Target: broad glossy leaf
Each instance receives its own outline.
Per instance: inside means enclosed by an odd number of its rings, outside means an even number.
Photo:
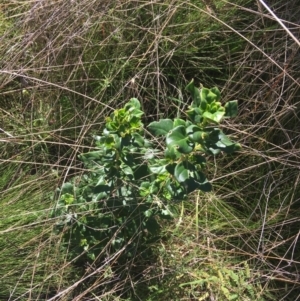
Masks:
[[[167,147],[164,153],[165,158],[172,160],[175,160],[181,157],[181,153],[177,151],[174,147],[170,146],[172,147]]]
[[[226,103],[225,108],[225,117],[236,117],[238,113],[238,107],[237,100],[232,100],[234,101],[230,101]]]
[[[195,125],[190,125],[186,130],[187,133],[190,140],[194,142],[200,143],[201,144],[205,140],[205,136],[207,135],[201,128]]]
[[[119,115],[121,115],[121,116],[123,120],[126,116],[127,114],[128,118],[130,116],[136,116],[139,120],[144,113],[140,110],[141,106],[139,100],[135,98],[131,98],[127,104],[125,105],[124,109],[117,110],[120,112]],[[125,114],[124,115],[122,110],[124,110]],[[120,114],[121,112],[123,114]],[[129,114],[131,115],[128,115]]]
[[[133,133],[132,135],[133,139],[133,144],[138,146],[139,147],[143,147],[144,145],[145,140],[144,139],[141,135],[137,133]]]
[[[115,160],[116,156],[116,152],[112,149],[105,149],[105,153],[101,157],[101,162],[110,164]]]
[[[166,143],[168,148],[173,147],[178,151],[181,153],[187,154],[193,151],[194,145],[190,143],[189,138],[186,134],[185,127],[183,126],[178,126],[172,130],[168,134],[166,139]]]
[[[103,136],[99,136],[101,137],[100,138],[100,142],[102,138],[103,140],[103,137],[104,136],[110,135],[111,134],[111,130],[110,132],[109,130],[105,128],[103,131]]]
[[[149,129],[155,136],[166,135],[173,129],[173,121],[170,119],[161,119],[161,120],[157,122],[157,121],[150,123],[148,126]]]
[[[149,209],[145,211],[144,212],[145,217],[149,218],[150,217],[153,215],[153,210],[151,209]]]
[[[102,136],[97,135],[93,135],[92,138],[96,141],[100,141],[100,140]],[[108,132],[107,129],[106,131]]]
[[[166,168],[165,165],[158,164],[156,165],[149,166],[150,171],[155,174],[162,174],[166,172]]]
[[[220,102],[214,102],[211,106],[211,113],[213,113],[217,111],[221,111],[225,112],[225,108],[223,107],[222,106]]]
[[[173,124],[173,126],[174,128],[180,125],[186,126],[186,121],[182,119],[178,118],[175,118]]]
[[[226,148],[226,145],[224,144],[220,141],[219,140],[216,144],[217,147],[222,148]]]
[[[221,131],[220,130],[218,135],[219,141],[214,144],[224,152],[227,153],[232,153],[236,151],[241,149],[241,145],[230,140],[228,136],[226,135]]]
[[[205,112],[207,110],[208,106],[207,100],[205,99],[201,99],[200,107],[201,113]]]
[[[149,188],[151,185],[152,184],[148,181],[144,181],[140,184],[140,188],[143,189],[149,189]]]
[[[228,137],[229,136],[227,136],[221,131],[219,135],[219,137],[220,141],[216,143],[217,146],[222,147],[231,146],[235,144],[235,143],[231,141]]]
[[[206,99],[209,105],[210,104],[214,102],[217,101],[218,96],[214,93],[213,94],[212,90],[209,90],[208,94],[206,95]]]
[[[105,169],[102,165],[98,170],[97,168],[97,177],[99,174],[98,182],[97,180],[96,186],[98,185],[102,185],[106,183],[105,179],[106,177]]]
[[[186,128],[186,132],[188,135],[195,132],[200,131],[203,129],[198,126],[193,124],[191,125]]]
[[[216,148],[210,147],[208,149],[208,153],[211,153],[212,155],[216,155],[220,153],[221,151],[221,150]]]
[[[134,129],[139,129],[139,131],[142,127],[142,124],[139,117],[135,115],[131,117],[129,121],[129,123],[130,127]]]
[[[125,106],[125,107],[127,106],[132,107],[138,109],[142,108],[141,107],[140,102],[137,98],[131,98]]]
[[[210,92],[210,90],[206,88],[204,88],[204,87],[200,89],[200,92],[201,102],[204,101],[206,101],[208,104],[208,100],[207,97]]]
[[[240,144],[238,143],[234,143],[233,145],[229,146],[225,147],[227,148],[222,149],[222,151],[228,154],[230,154],[241,149],[242,148]]]
[[[203,117],[217,124],[219,124],[223,117],[225,113],[224,111],[218,111],[214,113],[213,114],[207,111],[203,113]]]
[[[124,174],[128,176],[132,176],[132,177],[134,176],[134,172],[133,171],[129,166],[125,164],[121,164],[121,166],[120,166]]]
[[[214,87],[209,90],[216,95],[216,99],[214,100],[219,101],[220,101],[221,97],[221,94],[218,88],[216,87]]]
[[[115,143],[115,145],[114,145],[116,149],[120,150],[121,149],[122,141],[122,140],[119,135],[115,134],[113,134],[114,139]]]
[[[189,177],[189,170],[187,168],[186,164],[183,163],[185,162],[181,162],[175,166],[174,175],[176,179],[179,183],[182,183],[186,181]]]
[[[100,140],[103,144],[105,144],[106,147],[112,147],[116,144],[115,143],[114,135],[110,135],[108,136],[101,137],[103,138]]]
[[[189,110],[186,111],[186,113],[191,121],[197,124],[201,123],[203,119],[202,114],[202,112],[200,108],[196,107],[194,107],[190,106]]]
[[[215,121],[218,123],[220,123],[225,114],[225,112],[221,106],[218,111],[217,111],[213,114],[214,116]]]
[[[101,151],[93,151],[86,153],[79,156],[81,160],[97,160],[101,159],[102,155],[103,157],[103,152]]]

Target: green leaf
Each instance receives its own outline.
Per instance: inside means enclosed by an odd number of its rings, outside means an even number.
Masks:
[[[218,101],[220,101],[221,97],[221,94],[218,88],[216,87],[214,87],[209,90],[216,95],[216,96],[215,100]]]
[[[149,166],[150,171],[155,174],[164,174],[166,171],[165,165],[156,164],[156,165]]]
[[[67,193],[66,193],[61,196],[61,200],[63,200],[64,201],[66,205],[71,205],[74,201],[75,200],[73,194]]]
[[[139,147],[143,147],[145,142],[144,138],[139,134],[137,133],[133,133],[133,144]]]
[[[144,212],[145,217],[149,218],[150,217],[153,215],[153,210],[151,209],[149,209]]]
[[[185,199],[186,195],[186,193],[183,187],[175,183],[170,182],[166,184],[166,188],[170,193],[174,201],[181,201]]]
[[[219,124],[223,117],[225,113],[225,112],[220,110],[214,113],[211,113],[207,111],[203,113],[203,117],[217,124]]]
[[[134,173],[132,169],[127,165],[122,163],[120,167],[125,175],[130,176],[133,178],[134,177]]]
[[[206,88],[205,89],[204,87],[200,89],[200,92],[201,102],[204,101],[208,103],[208,101],[207,97],[210,92],[210,90]]]
[[[221,130],[219,133],[219,140],[216,144],[216,146],[222,150],[224,152],[229,154],[241,149],[241,145],[230,140],[227,135],[225,135]]]
[[[186,167],[186,163],[185,165],[184,162],[181,162],[175,166],[174,175],[176,179],[179,183],[182,183],[186,181],[189,177],[189,171]]]
[[[209,90],[209,91],[206,96],[206,99],[208,104],[212,104],[212,103],[217,101],[217,97],[218,98],[216,94],[211,91],[213,90]]]
[[[103,152],[101,151],[91,151],[93,152],[84,153],[86,154],[82,154],[78,157],[82,160],[97,160],[101,159],[101,158],[103,154]]]
[[[201,102],[200,92],[199,89],[197,89],[194,85],[194,80],[193,80],[186,86],[186,90],[190,92],[192,94],[192,98],[194,103],[197,107],[199,107]]]
[[[189,108],[190,109],[186,111],[186,113],[191,121],[197,124],[201,123],[203,119],[202,115],[202,111],[198,107],[194,107],[190,106]]]
[[[142,182],[140,186],[139,193],[140,191],[140,196],[144,197],[148,196],[151,193],[150,188],[151,185],[150,182]]]
[[[219,137],[220,141],[216,143],[216,145],[222,148],[223,147],[231,146],[235,144],[235,143],[230,140],[223,132],[220,132]]]
[[[130,128],[135,129],[139,129],[139,131],[142,127],[141,120],[140,122],[140,117],[136,115],[136,113],[134,113],[135,115],[130,118],[129,122]]]
[[[232,100],[234,101],[230,101],[225,104],[225,117],[236,117],[238,113],[238,107],[237,100]]]
[[[213,155],[217,155],[222,151],[220,149],[209,147],[208,149],[208,153],[211,153]]]
[[[178,118],[175,118],[173,124],[173,126],[174,128],[180,125],[186,126],[186,121],[182,119]]]
[[[129,107],[133,108],[132,107],[136,109],[140,109],[141,108],[140,101],[136,98],[131,98],[125,106],[125,107]]]
[[[174,147],[167,147],[164,153],[165,158],[168,159],[172,160],[176,160],[181,157],[181,153],[177,151]]]
[[[201,114],[206,111],[208,106],[207,103],[206,99],[201,99],[200,107],[201,113]]]
[[[100,141],[102,145],[101,145],[103,148],[103,145],[109,148],[112,148],[115,144],[114,135],[110,134],[112,135],[108,135],[101,138]]]
[[[143,114],[144,114],[143,111],[139,110],[141,109],[141,106],[139,100],[135,98],[131,98],[125,106],[124,109],[125,109],[124,112],[125,113],[124,115],[122,109],[118,110],[118,111],[123,114],[120,114],[123,119],[129,112],[131,117],[133,117],[133,116],[139,119],[140,119]]]
[[[156,122],[156,121],[149,124],[148,127],[149,129],[155,136],[166,135],[173,129],[173,121],[170,119],[161,119],[160,121]]]
[[[168,148],[173,147],[179,152],[182,153],[187,154],[193,151],[194,145],[189,141],[189,137],[186,134],[185,127],[183,126],[178,126],[172,130],[168,134],[166,139],[166,143],[168,147]]]
[[[222,149],[223,152],[227,154],[230,154],[235,152],[241,149],[242,148],[240,144],[239,143],[235,143],[231,146],[227,146],[226,148]]]
[[[190,140],[192,140],[194,142],[201,143],[199,144],[203,143],[207,134],[199,127],[195,125],[190,125],[186,130],[187,133]]]

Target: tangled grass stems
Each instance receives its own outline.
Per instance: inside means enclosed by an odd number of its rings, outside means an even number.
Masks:
[[[129,1],[26,1],[16,2],[4,1],[1,5],[0,23],[1,41],[0,54],[2,58],[0,76],[1,98],[0,115],[1,141],[1,207],[6,208],[1,217],[1,230],[4,236],[1,252],[2,271],[7,284],[2,290],[3,299],[38,299],[82,300],[90,298],[112,300],[129,298],[137,300],[148,293],[149,301],[157,296],[168,299],[175,287],[177,299],[196,298],[209,294],[221,297],[219,291],[200,290],[202,275],[197,271],[202,270],[211,275],[216,275],[218,269],[225,267],[237,274],[242,268],[240,262],[247,262],[251,271],[250,282],[257,294],[266,300],[297,300],[299,293],[298,263],[299,153],[299,82],[298,46],[299,14],[296,1],[274,1],[268,7],[276,16],[256,2],[203,1]],[[234,134],[244,147],[238,156],[226,158],[216,167],[212,157],[209,171],[213,177],[214,195],[201,196],[197,216],[194,210],[195,201],[185,205],[181,223],[164,225],[166,234],[158,245],[154,245],[157,261],[150,267],[143,261],[135,279],[130,272],[135,268],[129,265],[126,280],[118,281],[118,275],[112,273],[108,267],[84,267],[84,276],[62,255],[59,245],[60,238],[52,235],[51,228],[54,222],[47,215],[51,207],[50,194],[59,185],[75,175],[80,175],[86,172],[77,158],[78,154],[93,148],[92,137],[103,127],[104,119],[112,109],[120,107],[132,96],[140,98],[150,121],[162,116],[175,116],[178,110],[184,110],[185,85],[192,78],[206,86],[218,85],[226,100],[239,99],[240,113],[238,118],[225,124],[224,131]],[[213,263],[210,271],[208,263]]]

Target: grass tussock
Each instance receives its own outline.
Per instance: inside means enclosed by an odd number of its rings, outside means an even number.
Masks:
[[[286,300],[299,300],[299,295],[299,127],[299,10],[296,1],[272,1],[268,7],[261,1],[209,1],[187,0],[149,1],[95,1],[3,1],[0,5],[0,171],[1,206],[0,221],[0,266],[0,300]],[[76,176],[81,176],[87,172],[78,158],[80,154],[94,149],[93,136],[99,134],[109,113],[120,107],[131,97],[137,97],[142,103],[146,123],[164,117],[174,117],[188,105],[188,96],[184,88],[191,78],[207,87],[218,86],[225,101],[239,99],[239,116],[234,120],[223,122],[223,129],[242,144],[243,148],[238,154],[208,158],[208,173],[214,187],[213,193],[192,195],[189,202],[176,205],[177,212],[176,219],[171,222],[159,221],[163,230],[158,240],[150,242],[143,251],[137,249],[134,260],[118,262],[124,250],[119,250],[102,262],[77,264],[69,259],[68,252],[62,247],[61,236],[53,231],[56,220],[50,217],[55,189]],[[103,252],[109,252],[111,246],[109,242]]]

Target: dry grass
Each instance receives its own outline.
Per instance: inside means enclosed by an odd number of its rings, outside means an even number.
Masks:
[[[299,300],[299,243],[299,187],[299,26],[297,1],[276,1],[268,8],[261,0],[232,3],[227,1],[186,1],[180,0],[158,1],[72,1],[4,1],[0,6],[1,59],[0,82],[0,131],[1,207],[6,208],[0,215],[0,232],[3,236],[1,253],[3,290],[4,300],[117,300],[118,291],[134,300],[152,300],[151,292],[148,299],[143,299],[143,284],[158,286],[151,291],[162,290],[158,297],[173,300],[170,293],[175,286],[178,291],[177,300],[193,300],[192,293],[199,291],[199,287],[179,288],[179,284],[199,279],[194,270],[204,267],[192,257],[204,257],[206,266],[211,261],[216,268],[222,263],[240,270],[239,260],[249,263],[257,292],[268,300],[268,293],[273,293],[278,300]],[[186,99],[184,88],[191,78],[206,86],[218,85],[225,100],[238,99],[240,111],[238,118],[224,124],[224,130],[235,136],[244,147],[238,155],[227,157],[211,158],[209,170],[214,187],[214,195],[201,196],[198,206],[186,205],[182,223],[177,223],[176,231],[166,224],[166,237],[174,236],[171,240],[162,239],[162,248],[156,246],[158,261],[150,267],[144,265],[138,278],[129,273],[119,283],[109,264],[119,257],[118,253],[101,266],[86,266],[83,274],[73,267],[59,248],[59,237],[53,236],[52,225],[56,222],[47,215],[52,206],[50,193],[68,179],[85,171],[76,156],[93,148],[92,135],[99,132],[108,113],[134,96],[141,99],[148,121],[164,116],[175,116],[179,106],[169,98]],[[134,293],[125,292],[131,287]],[[192,248],[192,256],[187,256]],[[178,276],[174,282],[172,275]]]

